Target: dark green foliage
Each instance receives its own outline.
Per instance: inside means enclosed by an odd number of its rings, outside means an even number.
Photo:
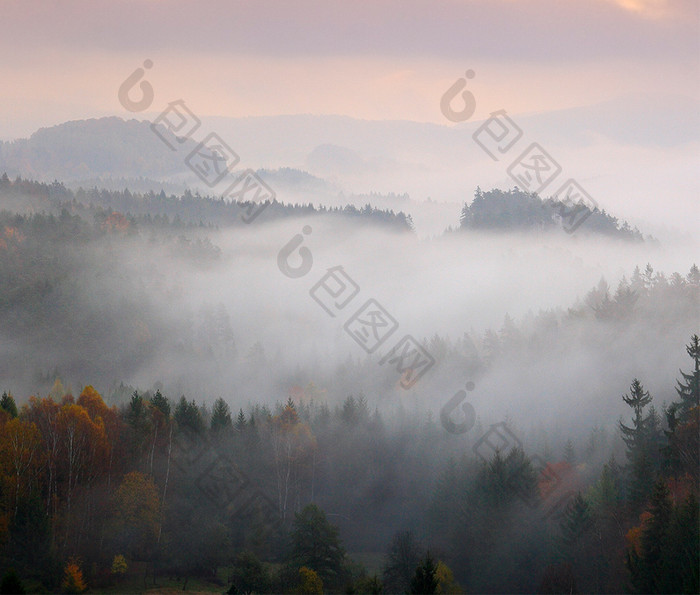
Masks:
[[[213,432],[218,432],[225,429],[230,429],[232,426],[232,422],[229,405],[221,398],[218,398],[215,402],[212,411],[210,426]]]
[[[651,516],[643,523],[639,553],[631,549],[628,555],[628,564],[634,589],[640,593],[697,593],[699,588],[698,575],[698,561],[700,554],[698,543],[700,536],[698,532],[698,504],[694,495],[690,495],[682,504],[675,507],[671,501],[669,491],[664,481],[660,480],[655,483],[648,511]]]
[[[486,507],[496,509],[502,509],[515,503],[533,506],[537,504],[539,496],[537,484],[537,476],[530,461],[525,454],[522,449],[514,448],[504,457],[497,451],[491,461],[485,463],[480,472],[478,484],[482,504]]]
[[[161,394],[160,390],[157,390],[154,396],[150,399],[150,403],[152,407],[156,409],[168,420],[170,415],[171,409],[170,404],[167,398]]]
[[[579,491],[571,500],[568,504],[562,519],[560,523],[561,537],[562,544],[565,551],[572,551],[582,539],[583,534],[591,529],[592,521],[588,505]]]
[[[90,221],[94,218],[99,227],[114,212],[124,213],[129,221],[139,227],[150,228],[165,228],[169,227],[182,229],[215,225],[220,226],[246,226],[241,219],[241,207],[234,202],[224,201],[218,196],[201,196],[198,192],[192,193],[189,189],[180,195],[149,192],[139,193],[125,189],[111,190],[94,188],[71,190],[59,183],[47,184],[18,178],[1,188],[5,200],[30,195],[36,202],[36,210],[59,211],[65,207],[78,214],[74,216],[73,223],[84,231],[89,227],[80,225],[82,217]],[[353,219],[363,224],[369,223],[396,232],[413,232],[413,223],[410,214],[379,209],[370,205],[360,208],[350,205],[334,207],[316,206],[310,204],[284,204],[273,199],[255,222],[275,220],[292,216],[327,214],[347,220]],[[200,240],[183,249],[194,254],[198,252],[207,260],[218,257],[218,249],[205,241]],[[157,137],[149,131],[148,135],[159,145]],[[66,217],[72,217],[67,209]]]
[[[134,391],[130,399],[128,418],[133,428],[136,429],[143,423],[145,416],[145,407],[143,397],[136,391]]]
[[[174,414],[174,418],[180,428],[188,430],[196,434],[201,434],[204,430],[204,422],[199,408],[193,399],[190,403],[182,396],[175,409]]]
[[[626,455],[629,461],[630,477],[628,498],[634,507],[639,507],[649,495],[657,469],[655,463],[658,459],[658,451],[660,447],[658,421],[655,413],[652,409],[647,415],[645,408],[651,403],[652,398],[636,377],[630,386],[630,394],[622,397],[623,401],[632,408],[634,416],[630,427],[626,425],[620,420],[619,425],[623,440],[626,445]]]
[[[700,524],[698,499],[691,493],[681,504],[675,507],[665,543],[666,547],[664,554],[666,579],[669,590],[685,593],[700,593],[700,578],[699,574],[700,560]]]
[[[665,467],[668,472],[677,475],[687,474],[697,479],[700,466],[700,446],[697,439],[700,420],[700,407],[697,402],[700,397],[700,339],[696,333],[691,338],[691,342],[686,347],[687,352],[693,361],[694,368],[691,374],[687,374],[680,370],[682,380],[678,380],[676,390],[680,400],[672,403],[665,411],[668,429],[663,432],[667,439],[667,443],[663,450],[665,457]]]
[[[345,553],[340,541],[338,529],[327,521],[325,513],[316,504],[309,504],[301,512],[296,514],[291,533],[291,559],[296,567],[306,566],[317,573],[326,587],[339,585],[342,579],[342,572]]]
[[[514,188],[506,191],[495,189],[484,192],[477,186],[474,198],[470,205],[464,205],[460,217],[460,230],[532,230],[551,229],[560,225],[563,203],[553,200],[543,200],[536,194]],[[632,229],[626,222],[619,224],[616,218],[596,208],[592,211],[584,206],[589,216],[579,229],[634,241],[643,241],[643,236],[636,228]]]
[[[700,406],[700,337],[695,333],[691,338],[691,342],[686,346],[686,350],[689,356],[693,361],[694,367],[690,374],[686,374],[681,370],[682,381],[678,380],[676,390],[680,399],[678,410],[679,419],[682,423],[688,419],[690,411],[694,408]]]
[[[231,577],[232,585],[228,593],[232,594],[243,593],[267,593],[271,587],[271,582],[270,577],[264,566],[255,554],[247,550],[243,550],[236,555],[231,571]]]
[[[11,395],[6,392],[5,391],[0,399],[0,409],[6,412],[13,418],[17,417],[18,411],[14,399]]]
[[[438,582],[436,575],[437,567],[429,552],[419,563],[411,580],[410,589],[410,594],[432,594],[436,593]]]

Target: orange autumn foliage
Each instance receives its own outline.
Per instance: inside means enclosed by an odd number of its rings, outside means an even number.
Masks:
[[[76,594],[83,593],[87,588],[79,563],[76,559],[70,559],[64,569],[64,577],[61,585],[64,593],[71,594]]]
[[[20,244],[24,242],[25,238],[21,231],[16,228],[8,226],[5,227],[2,233],[0,233],[0,250],[6,249],[14,244],[15,246]]]
[[[118,212],[113,212],[102,222],[101,227],[102,229],[108,231],[113,231],[124,232],[128,230],[130,224],[127,218],[122,214]]]
[[[640,524],[630,529],[625,536],[629,548],[634,550],[636,554],[641,555],[641,538],[646,524],[651,520],[653,515],[649,511],[644,511],[640,516]]]

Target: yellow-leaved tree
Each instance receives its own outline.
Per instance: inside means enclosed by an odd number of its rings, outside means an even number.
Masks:
[[[114,533],[123,551],[130,553],[132,558],[146,560],[150,559],[157,541],[160,512],[160,501],[155,484],[150,478],[139,472],[131,472],[125,476],[117,491],[115,499],[114,522]]]
[[[304,566],[299,569],[300,583],[296,593],[303,595],[323,595],[323,583],[321,579],[314,570]]]

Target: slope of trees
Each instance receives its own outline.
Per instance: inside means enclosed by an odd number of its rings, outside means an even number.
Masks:
[[[476,452],[424,447],[444,435],[432,420],[404,415],[402,423],[387,424],[379,413],[369,414],[365,398],[350,397],[332,412],[324,402],[289,399],[272,410],[257,405],[238,415],[235,425],[223,398],[209,409],[183,396],[176,405],[162,393],[135,393],[121,409],[107,407],[99,393],[87,385],[76,399],[57,382],[47,398],[33,397],[20,408],[9,392],[0,397],[0,563],[4,584],[57,591],[122,587],[129,591],[167,584],[173,576],[185,590],[192,581],[225,587],[230,592],[586,592],[695,593],[698,589],[698,335],[693,335],[687,348],[692,364],[680,375],[677,400],[665,407],[666,421],[653,410],[653,397],[636,378],[622,400],[631,411],[617,426],[626,461],[620,465],[612,455],[605,464],[568,439],[548,461],[535,460],[518,447],[475,457]],[[382,572],[372,574],[347,551],[364,551],[386,551]],[[373,488],[363,476],[380,473]],[[400,514],[386,517],[390,508],[399,507]]]
[[[554,199],[541,199],[536,193],[532,193],[515,188],[507,191],[496,189],[484,192],[477,187],[473,201],[469,205],[465,204],[460,215],[460,230],[501,230],[505,231],[546,230],[560,225],[562,211],[566,213],[568,209],[562,202]],[[587,218],[581,230],[586,233],[595,233],[632,241],[643,241],[643,237],[637,228],[632,229],[627,222],[620,223],[617,218],[595,208],[584,207]]]
[[[224,200],[220,197],[204,196],[187,190],[181,195],[166,195],[164,190],[157,194],[152,191],[145,193],[132,192],[128,190],[84,189],[70,190],[57,181],[50,184],[18,178],[11,180],[4,173],[0,178],[0,197],[17,212],[38,211],[60,213],[65,209],[87,221],[94,221],[102,227],[114,227],[121,215],[124,227],[165,228],[187,228],[208,226],[227,227],[242,227],[247,225],[240,217],[250,202],[238,203]],[[324,214],[341,217],[359,219],[365,224],[373,224],[389,230],[404,232],[413,230],[411,216],[404,213],[375,208],[368,204],[361,208],[350,205],[334,207],[314,206],[310,204],[285,204],[272,199],[256,219],[256,223],[273,221],[285,218]]]

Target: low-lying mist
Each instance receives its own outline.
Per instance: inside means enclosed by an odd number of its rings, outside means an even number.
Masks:
[[[648,263],[658,273],[686,275],[694,262],[683,244],[632,243],[576,232],[521,233],[453,232],[430,241],[339,216],[317,215],[230,228],[186,230],[178,240],[162,241],[146,228],[135,234],[113,234],[88,241],[60,257],[70,261],[65,278],[43,298],[55,307],[55,319],[48,310],[22,333],[2,331],[3,389],[12,390],[21,400],[38,391],[47,392],[57,375],[76,392],[89,382],[115,403],[126,400],[130,390],[159,388],[173,399],[184,395],[206,403],[222,396],[234,411],[253,402],[275,404],[311,382],[332,405],[352,394],[365,394],[371,408],[403,406],[438,413],[445,403],[470,380],[476,384],[468,398],[482,424],[509,417],[522,428],[550,422],[569,428],[592,425],[624,411],[620,396],[637,376],[660,402],[673,397],[668,391],[683,360],[682,346],[697,326],[697,289],[689,302],[638,300],[624,316],[597,316],[591,291],[605,278],[612,299],[620,281]],[[398,322],[397,330],[370,355],[343,328],[344,324],[372,297]],[[411,389],[401,388],[399,371],[381,360],[405,334],[416,338],[437,362]],[[324,277],[332,287],[340,265],[346,285],[357,284],[355,296],[332,316],[309,293]],[[287,260],[296,277],[284,274],[277,257],[289,243],[295,244]],[[309,249],[306,269],[298,248]]]

